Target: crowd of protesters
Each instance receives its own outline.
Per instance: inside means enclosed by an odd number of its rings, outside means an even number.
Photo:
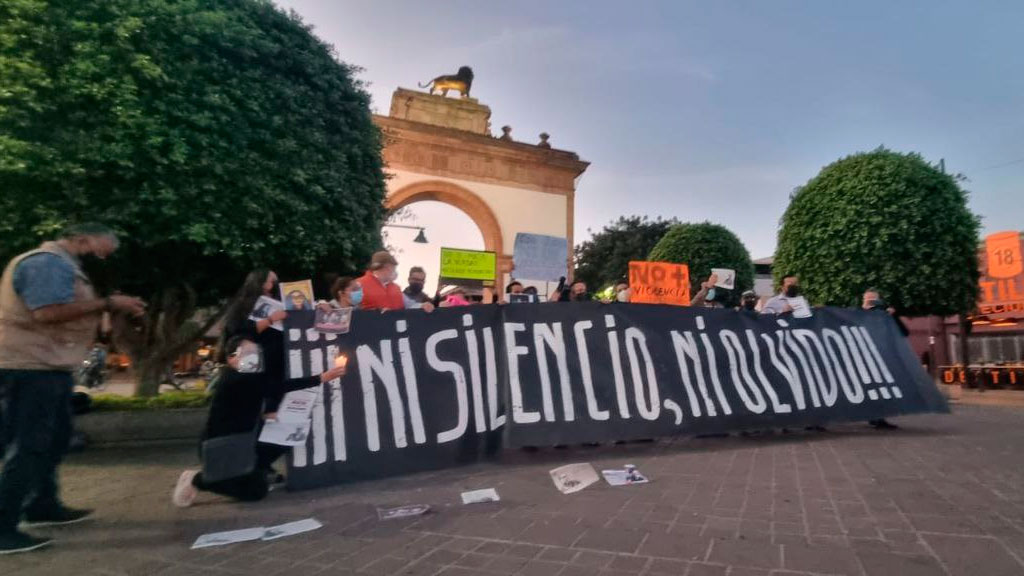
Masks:
[[[0,555],[43,548],[50,541],[21,531],[20,526],[68,524],[85,520],[92,511],[70,508],[61,502],[56,471],[70,440],[72,375],[89,353],[103,312],[142,317],[147,305],[140,299],[122,295],[98,297],[82,267],[83,259],[107,257],[119,247],[115,234],[106,227],[90,224],[69,228],[60,238],[13,258],[0,277],[0,390],[3,394],[2,427],[7,450],[0,482]],[[289,313],[281,309],[258,318],[252,314],[262,299],[280,300],[278,275],[272,270],[262,269],[251,271],[226,312],[218,354],[226,369],[215,388],[200,455],[205,469],[183,471],[171,497],[176,506],[189,506],[204,490],[244,501],[261,500],[281,477],[272,467],[285,448],[256,442],[263,423],[273,421],[286,392],[310,387],[344,376],[345,365],[336,365],[318,377],[292,380],[286,375],[284,333],[278,329]],[[502,294],[471,295],[463,286],[447,286],[431,297],[424,292],[427,274],[423,267],[411,267],[404,290],[398,284],[397,261],[389,252],[375,252],[364,275],[339,277],[331,285],[329,298],[314,304],[324,310],[355,309],[383,311],[417,309],[429,313],[438,308],[466,306],[476,303],[538,302],[538,289],[513,280]],[[743,292],[736,310],[744,314],[795,314],[801,302],[798,276],[785,276],[780,293],[761,305],[754,291]],[[546,298],[550,302],[583,302],[595,299],[611,304],[630,302],[630,286],[624,279],[596,299],[583,280],[564,281]],[[207,470],[208,453],[215,445],[222,451],[244,446],[233,454],[249,461],[244,473],[220,479]],[[717,287],[718,277],[710,275],[691,300],[692,307],[724,308],[728,293]],[[865,291],[862,308],[887,310],[877,290]],[[303,303],[296,309],[311,309],[315,305],[300,294],[287,296]],[[882,428],[892,426],[883,420],[871,423]]]

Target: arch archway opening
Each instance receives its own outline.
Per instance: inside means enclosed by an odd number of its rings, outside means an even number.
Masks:
[[[436,292],[439,272],[441,247],[480,250],[486,249],[483,233],[474,220],[464,211],[449,203],[433,200],[414,200],[399,207],[391,213],[387,223],[403,226],[422,227],[427,243],[414,242],[420,231],[414,228],[383,227],[382,236],[384,244],[395,256],[398,261],[399,286],[406,287],[409,271],[414,266],[421,266],[426,272],[425,292],[432,297]]]

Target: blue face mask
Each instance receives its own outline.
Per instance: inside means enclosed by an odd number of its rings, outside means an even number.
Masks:
[[[712,288],[708,290],[705,300],[709,301],[714,301],[716,294],[715,288]]]
[[[363,299],[363,293],[362,289],[357,291],[354,291],[349,294],[349,298],[354,308],[355,307],[359,307]]]

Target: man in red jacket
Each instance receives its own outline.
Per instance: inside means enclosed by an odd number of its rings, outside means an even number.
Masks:
[[[370,267],[359,280],[364,294],[360,309],[367,310],[404,310],[404,301],[402,291],[395,282],[397,278],[397,261],[388,251],[378,251],[372,257]]]

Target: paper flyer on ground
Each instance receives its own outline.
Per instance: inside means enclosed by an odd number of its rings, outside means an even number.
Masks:
[[[377,512],[379,520],[386,520],[410,517],[419,516],[427,513],[431,509],[429,505],[412,505],[387,509],[377,509]]]
[[[501,500],[496,490],[492,488],[478,490],[465,492],[460,495],[464,504],[473,504],[478,503],[497,502]]]
[[[610,486],[622,486],[627,485],[648,483],[649,479],[638,471],[635,467],[628,465],[622,469],[612,470],[603,470],[601,473]]]
[[[599,477],[593,466],[588,463],[566,465],[552,470],[551,469],[550,474],[555,485],[563,494],[571,494],[582,490],[598,481]]]
[[[266,528],[261,538],[264,542],[311,531],[321,528],[322,524],[318,520],[311,518],[301,520]]]
[[[210,547],[219,546],[249,541],[260,540],[263,536],[265,532],[265,527],[256,527],[245,529],[206,534],[200,536],[194,543],[191,548],[192,550]]]

